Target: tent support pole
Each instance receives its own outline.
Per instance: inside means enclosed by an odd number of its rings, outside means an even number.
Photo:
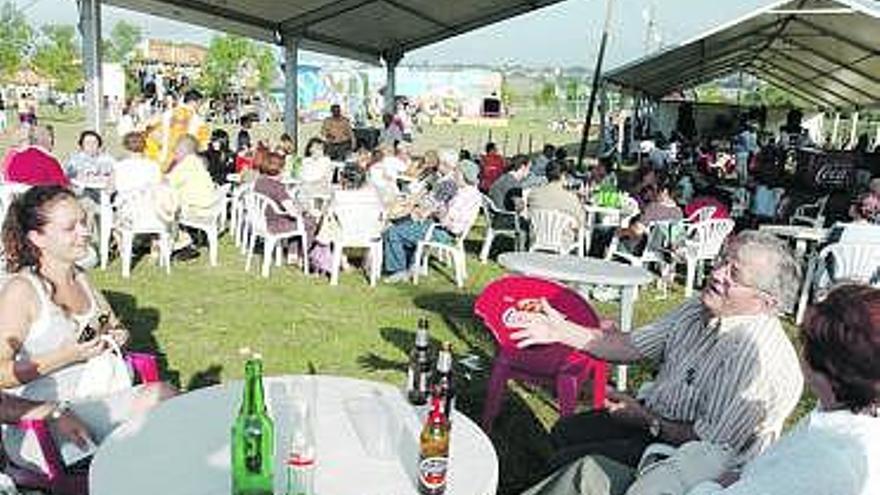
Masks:
[[[101,75],[101,44],[100,40],[101,26],[101,0],[79,0],[79,28],[82,40],[83,66],[85,81],[86,127],[100,133],[102,122],[101,114],[103,103],[103,99]]]
[[[577,170],[583,170],[583,162],[586,151],[586,147],[589,136],[589,131],[601,80],[602,66],[609,33],[611,25],[612,15],[615,0],[606,0],[606,13],[603,30],[600,42],[598,55],[592,82],[592,86],[583,128],[577,163]]]
[[[298,129],[299,131],[298,118],[298,53],[300,41],[298,37],[292,36],[284,36],[283,41],[285,68],[285,80],[284,93],[285,97],[284,116],[284,127],[285,131],[299,148]]]

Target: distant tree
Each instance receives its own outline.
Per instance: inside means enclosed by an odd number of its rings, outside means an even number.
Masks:
[[[24,57],[32,43],[33,33],[32,29],[28,24],[24,14],[13,2],[7,1],[0,8],[0,79],[7,80],[14,76],[22,66]]]
[[[277,66],[274,54],[269,46],[258,44],[246,38],[231,35],[213,37],[209,45],[201,76],[197,82],[198,86],[209,95],[217,96],[232,89],[267,91],[277,74]]]
[[[502,80],[500,86],[500,99],[506,112],[510,112],[513,101],[516,97],[515,93],[506,77],[502,77]]]
[[[581,90],[581,86],[579,81],[575,78],[570,78],[566,80],[564,88],[566,101],[572,102],[581,99],[583,94]]]
[[[700,85],[696,90],[698,101],[702,103],[729,103],[728,99],[723,92],[721,88],[716,82]]]
[[[80,62],[81,58],[74,25],[50,25],[43,26],[31,62],[38,73],[53,80],[53,87],[57,90],[64,93],[73,93],[79,90],[83,85],[84,80]]]
[[[104,59],[116,63],[125,63],[129,61],[133,55],[136,47],[142,41],[143,37],[141,28],[122,20],[115,24],[110,34],[110,38],[103,41],[104,53]]]
[[[545,107],[553,105],[557,102],[556,86],[554,82],[545,82],[541,87],[538,93],[534,95],[534,100],[537,107]]]
[[[268,45],[251,42],[251,55],[255,61],[255,64],[258,75],[256,83],[256,89],[264,93],[268,92],[278,75],[278,70],[279,66],[273,48]]]

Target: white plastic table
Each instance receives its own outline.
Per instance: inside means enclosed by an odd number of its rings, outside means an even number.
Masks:
[[[795,240],[796,252],[798,256],[802,256],[808,252],[808,243],[815,244],[824,240],[828,234],[828,229],[801,225],[784,225],[768,224],[759,226],[759,231],[770,233],[779,237],[787,238]]]
[[[646,269],[603,259],[533,252],[525,253],[505,253],[499,256],[498,262],[509,270],[528,275],[538,276],[571,283],[615,286],[621,288],[621,299],[619,319],[619,329],[623,332],[631,331],[636,287],[652,282],[653,275]],[[626,389],[627,370],[626,366],[617,366],[618,389],[622,390]]]
[[[230,458],[230,430],[241,401],[242,382],[238,381],[186,393],[162,404],[139,421],[132,421],[119,428],[102,443],[92,462],[89,475],[90,494],[95,495],[214,495],[231,493]],[[400,389],[384,384],[347,378],[317,375],[316,379],[316,459],[315,492],[320,495],[417,495],[418,434],[421,428],[421,416],[403,399]],[[450,495],[495,495],[498,479],[498,466],[496,454],[490,441],[480,428],[464,415],[454,411],[452,421],[450,469],[446,493]],[[366,454],[344,405],[347,399],[378,396],[401,429],[394,454],[390,459],[373,458]],[[283,462],[289,430],[285,384],[304,377],[286,376],[265,379],[265,389],[276,430],[275,493],[284,495],[286,475]]]
[[[72,179],[71,182],[74,186],[86,190],[93,190],[99,192],[99,247],[100,265],[101,269],[106,269],[108,263],[111,232],[113,223],[113,210],[111,202],[111,197],[112,189],[109,177],[92,177],[84,179]]]

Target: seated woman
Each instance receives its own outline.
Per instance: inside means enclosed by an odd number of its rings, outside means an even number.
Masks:
[[[673,222],[682,219],[683,215],[681,210],[672,198],[669,183],[661,182],[655,186],[655,192],[651,195],[640,213],[630,221],[629,227],[618,229],[617,236],[622,246],[630,253],[639,254],[644,250],[649,226],[653,223],[662,222]],[[664,241],[670,241],[671,232],[667,231]]]
[[[283,211],[279,213],[270,209],[266,210],[267,227],[271,233],[277,233],[289,231],[298,228],[296,216],[300,215],[304,223],[309,242],[314,240],[317,227],[317,220],[297,204],[290,195],[286,187],[281,181],[281,172],[284,168],[285,163],[282,155],[272,152],[267,152],[265,159],[261,161],[260,175],[254,183],[254,192],[270,197]],[[305,253],[289,253],[288,259],[292,262]],[[293,246],[300,245],[296,242]]]
[[[114,165],[111,180],[114,190],[119,193],[124,193],[139,189],[155,186],[161,182],[161,172],[158,163],[148,158],[144,154],[146,138],[143,132],[130,132],[123,137],[123,147],[129,152],[129,156],[119,161]]]
[[[78,150],[71,154],[64,166],[65,173],[70,179],[81,178],[86,178],[89,176],[105,176],[110,174],[115,161],[112,156],[103,151],[103,139],[96,131],[90,130],[86,130],[81,133],[78,140]]]
[[[87,426],[92,437],[99,443],[120,424],[148,410],[176,392],[164,383],[142,385],[87,399],[78,397],[78,390],[88,360],[104,352],[108,344],[104,339],[94,338],[80,342],[86,326],[94,326],[94,321],[105,320],[107,324],[99,326],[98,332],[106,334],[123,347],[130,337],[101,293],[93,287],[86,274],[78,269],[75,262],[87,254],[88,234],[83,210],[69,190],[56,186],[39,186],[30,189],[12,203],[3,227],[3,243],[8,271],[11,275],[0,294],[0,386],[25,399],[36,401],[59,401],[67,404]],[[41,468],[44,461],[32,442],[23,443],[23,432],[17,429],[5,429],[3,443],[10,458],[19,465]]]
[[[760,455],[743,466],[741,470],[728,472],[711,481],[704,481],[686,489],[687,495],[828,495],[875,495],[880,484],[880,351],[880,290],[861,285],[844,285],[833,290],[825,300],[811,308],[802,327],[802,366],[808,383],[818,401],[815,409]],[[588,456],[565,467],[526,492],[531,495],[542,493],[560,493],[590,495],[623,494],[635,478],[633,469],[600,456]]]
[[[384,211],[384,205],[378,191],[367,180],[365,170],[356,164],[348,164],[340,172],[340,189],[334,191],[327,214],[324,215],[313,246],[309,254],[310,266],[318,273],[330,274],[332,267],[332,254],[330,246],[341,237],[340,223],[334,212],[338,207],[357,207],[361,212],[372,211],[378,215]],[[344,271],[348,266],[347,259],[343,253],[341,265]]]
[[[457,187],[453,197],[445,204],[440,205],[429,213],[424,213],[416,207],[411,215],[390,226],[383,235],[383,257],[384,269],[389,275],[386,281],[393,283],[402,281],[410,277],[410,268],[414,262],[412,258],[418,242],[422,240],[430,226],[435,223],[439,226],[434,229],[432,240],[442,242],[451,242],[454,236],[461,235],[466,228],[473,223],[482,202],[482,197],[476,187],[479,180],[479,168],[474,162],[462,161],[456,176]]]

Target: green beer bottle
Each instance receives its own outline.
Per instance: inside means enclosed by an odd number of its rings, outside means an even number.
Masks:
[[[245,367],[245,382],[241,408],[232,428],[231,448],[232,462],[232,495],[273,495],[274,424],[267,412],[262,381],[262,362],[259,356],[253,356],[247,360]]]

